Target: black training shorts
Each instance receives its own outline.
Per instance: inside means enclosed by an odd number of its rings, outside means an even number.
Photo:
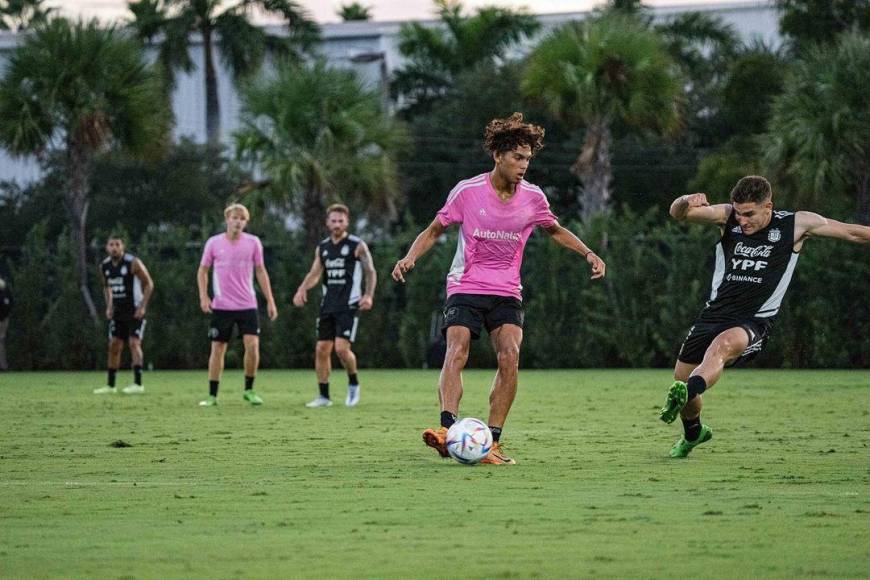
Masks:
[[[357,331],[359,318],[357,309],[350,309],[336,312],[326,313],[321,313],[317,321],[316,332],[317,330],[317,340],[322,341],[331,341],[337,338],[342,338],[350,342],[354,342]]]
[[[116,338],[123,340],[134,338],[141,340],[144,338],[144,334],[146,323],[146,319],[126,318],[112,318],[108,324],[108,330],[109,340]]]
[[[757,356],[768,342],[772,324],[772,320],[761,318],[749,318],[741,321],[719,322],[710,322],[698,320],[692,326],[678,354],[678,361],[690,364],[700,364],[703,360],[706,350],[718,335],[727,330],[738,327],[744,329],[750,339],[747,347],[738,359],[728,365],[732,366],[750,361]]]
[[[479,339],[483,327],[490,333],[495,329],[505,324],[511,324],[523,327],[524,314],[521,300],[514,297],[491,295],[467,294],[453,294],[447,300],[443,313],[442,333],[446,336],[447,328],[451,326],[463,326],[469,328],[472,339]]]
[[[232,337],[233,327],[237,326],[239,335],[259,335],[260,331],[257,312],[256,308],[247,310],[213,310],[210,321],[209,338],[215,342],[229,342]]]

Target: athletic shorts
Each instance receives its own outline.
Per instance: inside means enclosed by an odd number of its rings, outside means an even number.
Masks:
[[[337,312],[327,313],[321,313],[317,321],[316,327],[317,337],[318,341],[330,341],[336,338],[342,338],[354,343],[357,331],[359,318],[357,309],[350,309]]]
[[[116,338],[123,340],[134,338],[141,340],[144,338],[144,334],[146,323],[146,319],[124,318],[113,319],[108,321],[108,330],[109,340]]]
[[[466,294],[453,294],[448,298],[444,308],[443,317],[442,334],[446,335],[448,326],[463,326],[470,330],[472,339],[478,339],[481,333],[481,329],[485,327],[488,333],[505,324],[511,324],[523,327],[524,313],[521,300],[513,297],[490,295]]]
[[[768,342],[772,325],[772,320],[760,318],[750,318],[742,321],[717,322],[696,321],[690,330],[678,354],[678,361],[690,364],[701,364],[707,349],[718,335],[731,328],[743,328],[749,338],[749,344],[740,357],[727,366],[732,366],[748,362],[757,356]]]
[[[213,310],[210,321],[209,338],[214,342],[229,342],[232,336],[234,326],[238,327],[238,335],[259,335],[260,331],[257,312],[256,308],[247,310]]]

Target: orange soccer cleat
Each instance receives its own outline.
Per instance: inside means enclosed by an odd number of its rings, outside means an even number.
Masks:
[[[507,456],[503,453],[499,442],[494,442],[489,453],[485,458],[481,460],[481,464],[506,465],[510,465],[517,464],[515,460]]]
[[[436,430],[431,428],[424,431],[422,435],[423,440],[427,446],[431,447],[437,451],[441,457],[445,458],[449,456],[446,445],[446,439],[448,430],[444,427],[441,427]]]

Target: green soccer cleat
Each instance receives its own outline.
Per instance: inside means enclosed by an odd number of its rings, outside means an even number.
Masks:
[[[217,406],[217,398],[214,396],[209,395],[205,400],[199,402],[199,406],[204,407],[205,407]]]
[[[668,392],[665,404],[660,411],[660,419],[666,423],[670,424],[676,419],[680,412],[687,403],[688,395],[686,383],[681,381],[674,381]]]
[[[253,406],[262,405],[264,400],[252,390],[246,390],[243,396],[244,400],[248,402]]]
[[[706,425],[702,425],[700,433],[698,437],[695,441],[687,441],[684,436],[677,441],[669,452],[670,457],[675,458],[686,458],[691,451],[697,446],[711,440],[713,435],[711,429]]]

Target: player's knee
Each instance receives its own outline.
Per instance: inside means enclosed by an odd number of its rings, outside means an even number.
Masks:
[[[336,352],[339,357],[343,358],[347,356],[352,353],[350,344],[336,344],[335,349]]]
[[[519,348],[516,344],[511,346],[500,348],[497,354],[498,364],[500,368],[509,369],[518,367],[519,357]]]
[[[330,356],[332,349],[332,343],[326,342],[318,342],[316,346],[316,354],[319,356]]]
[[[743,349],[739,341],[730,337],[723,337],[717,341],[716,348],[717,353],[724,359],[733,358],[735,354],[739,354]]]
[[[467,360],[469,352],[469,345],[462,343],[448,345],[445,357],[445,364],[459,364],[464,365]]]

